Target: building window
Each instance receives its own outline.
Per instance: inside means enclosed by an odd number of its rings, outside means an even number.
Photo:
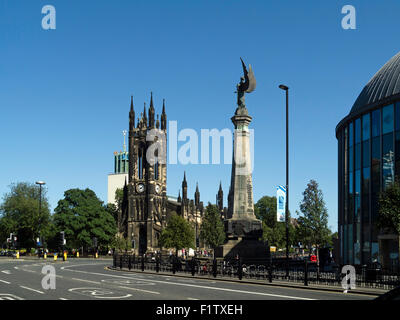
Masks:
[[[362,139],[363,141],[371,139],[370,138],[370,113],[366,114],[362,117]]]
[[[372,137],[375,137],[380,136],[380,109],[379,109],[372,112]]]
[[[383,135],[382,140],[382,176],[383,180],[382,185],[383,189],[386,189],[394,180],[394,161],[393,138],[393,133],[391,133]]]
[[[384,107],[382,110],[382,133],[383,135],[389,133],[393,131],[394,125],[393,127],[394,122],[393,105],[391,105]]]

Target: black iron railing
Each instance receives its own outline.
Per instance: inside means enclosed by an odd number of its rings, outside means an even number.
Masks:
[[[278,261],[262,261],[264,260],[242,261],[241,259],[227,260],[215,260],[208,258],[196,258],[182,259],[175,256],[167,256],[161,255],[151,256],[139,256],[132,254],[115,254],[113,258],[113,267],[119,269],[123,269],[160,272],[165,273],[182,274],[211,277],[233,278],[264,281],[268,282],[279,281],[283,281],[297,283],[301,283],[306,286],[310,284],[320,284],[341,287],[342,283],[346,281],[350,284],[350,277],[341,272],[342,266],[331,267],[329,271],[322,268],[318,268],[316,264],[308,261],[291,261],[289,265],[289,275],[287,278],[286,267],[286,262]],[[356,268],[354,279],[356,287],[373,288],[384,289],[388,290],[400,286],[400,273],[395,270],[387,270],[365,266],[360,268]]]

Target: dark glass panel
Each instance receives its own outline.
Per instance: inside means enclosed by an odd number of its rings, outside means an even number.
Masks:
[[[372,139],[372,165],[379,165],[380,163],[381,156],[380,147],[380,137],[376,137]]]
[[[352,147],[350,147],[349,150],[349,171],[352,172],[354,171],[354,160],[353,162],[354,156],[354,151],[353,153],[354,148]]]
[[[370,139],[370,113],[366,114],[362,117],[362,140],[364,141]]]
[[[353,146],[353,136],[354,138],[353,131],[353,124],[352,121],[349,125],[349,145],[350,147]]]
[[[379,109],[372,112],[372,137],[375,137],[380,135],[380,109]]]
[[[361,168],[361,143],[359,143],[355,145],[355,169],[357,170]]]
[[[359,118],[355,120],[355,142],[356,144],[361,142],[361,119]]]
[[[353,223],[354,211],[354,197],[353,178],[353,174],[351,171],[349,174],[349,193],[348,202],[349,200],[348,207],[348,218],[347,222],[349,223]]]
[[[397,102],[395,105],[395,130],[398,131],[400,130],[400,102]]]
[[[397,131],[395,134],[395,171],[395,175],[399,177],[400,179],[400,131]]]
[[[344,225],[343,240],[343,262],[344,264],[348,264],[348,225],[346,224]]]
[[[353,226],[354,225],[350,224],[348,226],[348,262],[349,264],[353,264]]]
[[[358,169],[355,173],[355,221],[360,221],[361,205],[361,196],[360,198],[361,192],[361,171],[359,170]]]
[[[393,138],[393,133],[388,133],[390,134],[385,134],[382,138],[382,161],[383,159],[382,168],[383,188],[385,189],[388,185],[394,181],[394,161]]]
[[[394,122],[393,105],[391,105],[384,107],[382,110],[382,134],[386,134],[393,131],[394,127]]]
[[[370,196],[369,192],[370,182],[370,168],[364,168],[363,171],[362,195],[362,221],[368,223],[369,221],[369,202]]]
[[[370,140],[367,140],[363,142],[363,146],[362,147],[363,149],[362,153],[363,153],[362,157],[363,167],[369,167],[370,165]]]

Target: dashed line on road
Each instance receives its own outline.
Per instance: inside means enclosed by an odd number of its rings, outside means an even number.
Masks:
[[[7,283],[5,284],[10,284],[12,283],[2,280],[0,280],[0,282]]]
[[[85,282],[97,284],[102,284],[99,282],[89,280],[76,278],[72,278],[72,280],[80,281]]]
[[[159,292],[151,291],[140,289],[128,287],[120,286],[118,286],[119,288],[126,289],[130,290],[143,292],[145,293],[156,294],[160,294]]]
[[[35,292],[42,294],[44,294],[44,292],[38,290],[23,286],[20,286],[21,288]]]

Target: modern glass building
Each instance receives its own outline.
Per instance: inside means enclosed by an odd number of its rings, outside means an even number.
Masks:
[[[341,264],[366,264],[376,261],[391,260],[392,265],[398,261],[398,241],[395,235],[382,235],[376,224],[378,213],[378,202],[379,192],[383,190],[393,181],[395,176],[400,174],[400,51],[382,67],[365,86],[355,102],[350,112],[336,127],[336,136],[338,140],[338,229],[339,233]]]

